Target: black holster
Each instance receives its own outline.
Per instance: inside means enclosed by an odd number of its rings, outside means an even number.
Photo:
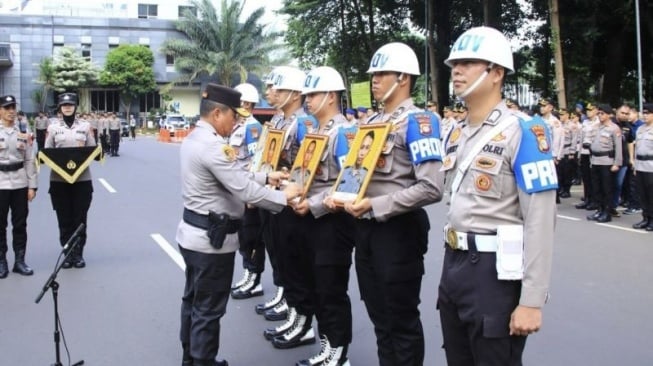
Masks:
[[[218,213],[213,211],[209,211],[208,218],[209,224],[208,222],[207,235],[210,240],[210,244],[216,249],[221,249],[227,234],[232,234],[237,232],[240,228],[241,224],[241,220],[237,219],[231,219],[226,213]]]

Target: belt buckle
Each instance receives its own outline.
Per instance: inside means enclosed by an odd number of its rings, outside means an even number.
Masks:
[[[453,228],[449,227],[446,232],[446,236],[447,244],[451,249],[456,250],[459,248],[458,237],[457,233]]]

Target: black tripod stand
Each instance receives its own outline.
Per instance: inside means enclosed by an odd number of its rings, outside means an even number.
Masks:
[[[54,312],[54,336],[56,360],[51,366],[62,366],[60,355],[60,328],[58,306],[58,292],[59,284],[56,280],[57,275],[63,264],[73,252],[78,244],[80,234],[84,229],[85,225],[82,222],[64,246],[59,256],[53,272],[45,283],[40,293],[34,302],[38,304],[48,289],[52,289]],[[72,366],[80,366],[84,364],[83,359],[73,364]],[[62,256],[63,256],[63,260],[61,261]]]

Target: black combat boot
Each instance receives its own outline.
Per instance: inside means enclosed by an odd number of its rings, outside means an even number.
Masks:
[[[5,278],[8,276],[8,264],[6,258],[6,253],[2,252],[0,252],[0,279]]]
[[[321,365],[324,366],[348,366],[351,364],[347,358],[347,354],[348,346],[343,346],[335,347],[331,346],[329,354]]]
[[[12,271],[16,273],[18,273],[25,276],[29,276],[33,275],[33,271],[25,262],[25,250],[20,250],[15,253],[15,263]]]
[[[323,362],[330,356],[331,350],[330,344],[326,335],[320,335],[320,351],[315,355],[307,359],[301,360],[296,363],[296,366],[316,366],[323,365]]]
[[[87,265],[83,257],[83,247],[78,246],[73,253],[73,258],[72,263],[75,268],[83,268]]]
[[[285,333],[272,339],[271,343],[275,348],[282,349],[287,349],[309,344],[314,344],[316,340],[312,326],[312,316],[309,316],[298,314],[292,327]]]
[[[242,286],[236,290],[232,290],[231,295],[232,299],[246,299],[258,296],[262,296],[264,293],[263,288],[261,282],[261,274],[252,272],[248,281]]]
[[[639,222],[632,225],[633,228],[638,229],[644,229],[648,226],[649,226],[650,221],[651,221],[649,216],[645,215],[643,215],[643,217],[642,221]]]
[[[596,218],[596,221],[600,223],[604,223],[612,221],[612,215],[611,215],[609,210],[603,210],[600,215]]]
[[[257,304],[255,308],[256,313],[259,314],[264,314],[266,311],[271,309],[275,307],[278,303],[282,301],[283,299],[284,290],[282,286],[278,286],[276,291],[275,296],[271,299],[262,304]]]

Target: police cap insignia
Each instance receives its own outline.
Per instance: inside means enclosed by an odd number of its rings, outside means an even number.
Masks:
[[[64,93],[59,95],[58,100],[58,104],[59,106],[64,105],[76,105],[77,103],[77,94],[73,93]]]
[[[539,104],[540,106],[544,106],[551,105],[553,104],[551,100],[552,99],[546,98],[542,98],[541,100],[540,98]]]

